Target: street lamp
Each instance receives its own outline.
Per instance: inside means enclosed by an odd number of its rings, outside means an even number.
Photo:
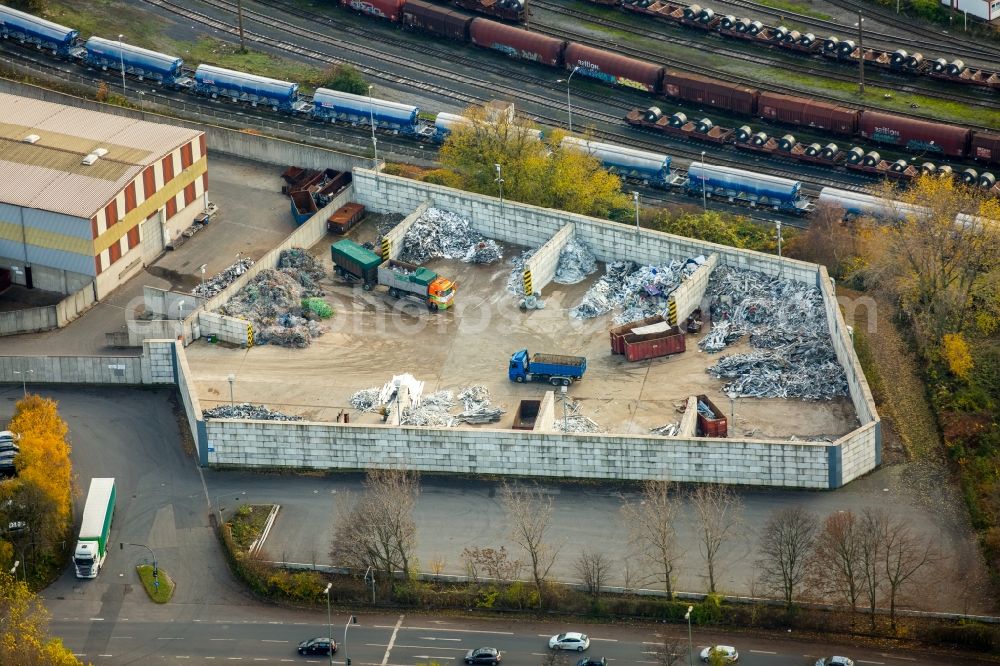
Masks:
[[[125,72],[123,54],[123,45],[122,43],[123,35],[119,33],[118,37],[119,45],[119,49],[121,68],[122,81],[123,89],[123,96],[127,95],[126,91]]]
[[[180,299],[177,304],[178,312],[178,319],[181,320],[183,319],[183,310],[184,300]]]
[[[727,396],[730,400],[731,404],[731,423],[730,428],[734,433],[735,425],[735,402],[738,396],[735,390],[731,390],[727,392]]]
[[[503,206],[503,185],[504,181],[501,175],[501,166],[498,162],[494,164],[497,176],[494,181],[498,184],[499,190],[499,198],[501,218],[504,213]]]
[[[865,19],[862,16],[861,10],[859,8],[858,15],[858,21],[853,25],[858,28],[859,67],[859,95],[864,95],[865,88],[864,77],[864,67],[865,61],[864,57],[863,36],[863,23]]]
[[[701,171],[702,189],[703,197],[703,210],[707,210],[706,176],[705,169],[705,151],[701,151],[701,165],[700,163]]]
[[[140,110],[141,119],[145,120],[144,119],[144,111],[143,104],[145,93],[142,91],[138,91]]]
[[[368,92],[370,108],[370,121],[374,154],[375,170],[377,188],[379,185],[378,178],[379,170],[377,154],[377,139],[375,134],[374,111],[372,92],[373,85],[368,85]]]
[[[151,554],[153,562],[153,576],[154,586],[157,591],[159,587],[158,572],[158,567],[154,551],[148,546],[144,544],[120,542],[120,550],[123,550],[125,544],[136,547],[142,547],[147,549]]]
[[[691,629],[691,614],[693,610],[693,606],[688,606],[687,612],[684,617],[688,621],[689,639],[689,651],[688,658],[689,666],[692,666],[693,662],[693,647]]]
[[[207,264],[202,264],[199,268],[201,276],[201,282],[202,294],[204,294],[204,287],[205,275],[207,267]]]
[[[228,374],[227,379],[228,383],[229,381],[230,391],[231,406],[234,406],[234,383],[236,379],[236,374]]]
[[[637,234],[640,233],[639,214],[640,193],[637,190],[632,192],[634,202],[635,216],[635,221]]]
[[[351,666],[351,660],[348,655],[347,645],[347,635],[349,627],[353,624],[359,624],[355,615],[351,615],[348,621],[345,626],[344,635],[344,639],[343,644],[345,660],[345,666]]]
[[[572,112],[571,108],[570,87],[570,82],[573,76],[580,68],[579,66],[575,66],[566,81],[567,83],[567,98],[568,120],[568,130],[571,134],[572,130]]]
[[[782,235],[781,231],[782,227],[782,222],[779,220],[775,220],[777,234],[779,266],[779,279],[783,277],[782,247]]]
[[[333,662],[333,640],[332,623],[330,607],[330,591],[332,587],[332,583],[328,583],[324,591],[326,596],[328,615],[329,640],[330,644],[328,652],[329,658],[329,664],[332,666]]]
[[[13,374],[22,376],[22,384],[23,394],[25,398],[27,397],[26,390],[26,378],[27,374],[33,374],[35,370],[31,369],[24,369],[26,370],[16,371],[18,370],[13,371]]]

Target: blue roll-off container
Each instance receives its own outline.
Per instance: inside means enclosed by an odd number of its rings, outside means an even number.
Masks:
[[[333,120],[355,124],[370,124],[373,119],[376,127],[390,130],[405,134],[413,134],[417,128],[418,107],[319,87],[314,93],[312,115],[319,120]]]
[[[277,110],[290,111],[298,110],[299,102],[298,84],[203,64],[198,66],[195,75],[195,91],[200,94],[212,97],[222,96],[250,103],[255,106],[260,105],[271,106]]]
[[[104,69],[119,70],[124,63],[125,72],[141,79],[147,79],[173,86],[182,76],[183,61],[181,58],[94,36],[86,42],[86,60],[90,65]]]
[[[4,6],[0,6],[0,36],[10,39],[14,39],[24,42],[34,44],[40,48],[52,50],[56,54],[64,57],[68,55],[79,35],[78,31],[21,11]]]
[[[563,138],[560,146],[585,152],[597,158],[606,169],[624,177],[644,180],[656,185],[665,186],[669,184],[671,158],[664,154],[658,154],[617,145],[585,140],[576,137],[568,136]]]

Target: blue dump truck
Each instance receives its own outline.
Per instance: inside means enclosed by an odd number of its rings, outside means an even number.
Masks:
[[[522,349],[511,356],[509,367],[509,380],[521,383],[535,381],[541,381],[548,382],[555,386],[569,386],[573,381],[582,379],[587,366],[587,361],[585,357],[548,354],[536,354],[530,357],[527,349]]]

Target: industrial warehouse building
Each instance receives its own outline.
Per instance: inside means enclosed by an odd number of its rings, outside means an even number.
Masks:
[[[26,287],[68,294],[91,288],[95,299],[103,298],[157,257],[204,209],[207,199],[207,158],[204,132],[128,118],[0,93],[0,286],[9,281]]]

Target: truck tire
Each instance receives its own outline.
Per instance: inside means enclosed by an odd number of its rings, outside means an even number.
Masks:
[[[552,377],[549,381],[553,386],[557,386],[561,385],[561,381],[560,379],[556,377]]]
[[[561,381],[561,385],[564,386],[569,386],[572,382],[572,380],[568,378],[563,378]]]
[[[430,302],[428,304],[428,308],[431,312],[435,312],[438,310],[438,306],[436,303]]]
[[[363,286],[363,290],[366,291],[371,291],[373,287],[371,283],[364,283]]]
[[[335,274],[340,277],[343,277],[343,270],[340,266],[335,266]]]
[[[523,376],[519,376],[515,378],[515,381],[518,383],[523,383],[525,382],[525,378]]]
[[[395,288],[390,288],[389,291],[389,295],[394,298],[399,298],[399,291]]]

